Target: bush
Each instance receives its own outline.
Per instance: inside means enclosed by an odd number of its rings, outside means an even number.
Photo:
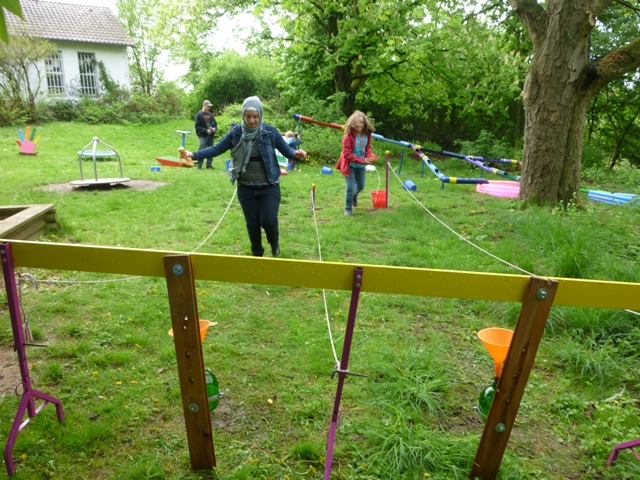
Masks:
[[[457,140],[453,143],[460,147],[460,151],[465,155],[483,156],[484,158],[499,159],[503,158],[508,159],[522,159],[522,150],[510,146],[498,139],[489,131],[482,130],[476,141],[467,141]]]
[[[598,143],[594,142],[588,142],[584,141],[583,146],[581,164],[582,168],[603,168],[608,165],[609,157],[604,147]]]
[[[48,103],[39,104],[42,111],[41,120],[74,121],[90,124],[155,124],[164,122],[181,115],[181,104],[180,93],[176,86],[162,89],[152,97],[144,94],[136,93],[132,95],[126,94],[129,98],[125,100],[117,100],[113,95],[106,95],[98,99],[83,96],[79,99],[56,99]]]
[[[29,108],[20,101],[16,101],[5,96],[0,96],[0,126],[24,125],[29,119]]]
[[[183,115],[183,107],[185,95],[183,90],[174,82],[161,82],[159,85],[154,96],[154,100],[170,117],[175,118]]]
[[[208,72],[201,72],[202,81],[196,85],[188,101],[188,109],[193,114],[201,109],[203,100],[208,99],[213,103],[215,111],[221,111],[228,105],[235,103],[241,103],[247,97],[256,95],[263,99],[269,100],[277,98],[277,88],[275,79],[276,67],[275,63],[271,60],[249,55],[242,57],[236,52],[232,51],[223,52],[222,57],[212,60]]]

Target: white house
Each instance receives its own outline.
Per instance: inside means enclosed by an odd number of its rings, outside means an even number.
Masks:
[[[6,17],[9,35],[21,34],[48,40],[57,47],[57,53],[53,54],[45,63],[45,76],[41,80],[41,92],[52,96],[76,96],[80,95],[99,96],[104,92],[99,77],[98,62],[103,62],[110,77],[121,86],[130,88],[130,77],[127,47],[134,44],[121,23],[109,8],[33,0],[20,0],[25,21],[14,15],[7,12]]]

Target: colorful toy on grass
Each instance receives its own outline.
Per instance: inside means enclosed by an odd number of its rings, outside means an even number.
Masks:
[[[209,411],[213,411],[217,406],[220,399],[224,394],[220,392],[218,380],[213,373],[208,370],[205,370],[205,381],[207,390]],[[199,319],[199,325],[200,341],[204,343],[209,327],[218,325],[218,322],[212,322],[208,320]],[[169,336],[174,337],[174,333],[173,328],[168,331]]]
[[[476,408],[482,420],[486,422],[501,373],[503,364],[507,356],[512,337],[514,332],[512,330],[501,328],[487,328],[478,332],[478,336],[490,354],[495,363],[495,374],[491,385],[482,390],[480,394],[478,404]]]
[[[194,167],[193,159],[186,157],[186,149],[182,146],[178,148],[179,157],[168,156],[164,157],[156,157],[156,160],[161,164],[166,166],[177,167],[190,168]]]
[[[622,193],[608,192],[596,190],[581,189],[581,192],[587,193],[590,200],[616,205],[640,205],[640,196],[634,194]]]
[[[614,205],[640,205],[640,196],[635,194],[608,192],[597,190],[580,189],[582,193],[587,193],[589,199],[594,201],[606,203]],[[482,193],[498,197],[513,198],[518,198],[520,191],[520,183],[512,181],[490,181],[486,184],[480,184],[476,186],[476,192]]]
[[[481,176],[483,170],[493,174],[516,181],[519,181],[521,177],[519,176],[509,174],[502,170],[487,166],[484,162],[511,165],[522,166],[522,161],[511,159],[500,158],[502,159],[485,158],[480,156],[467,155],[444,151],[433,150],[421,147],[422,151],[435,154],[448,156],[465,160],[481,169]]]
[[[507,181],[490,181],[485,184],[478,184],[476,187],[476,192],[498,197],[515,198],[519,197],[520,186],[519,182]]]
[[[425,164],[442,183],[443,189],[445,183],[460,184],[474,184],[487,183],[488,181],[483,178],[466,178],[448,177],[444,175],[434,166],[429,158],[421,151],[421,147],[404,141],[391,140],[375,133],[371,135],[373,139],[390,143],[410,148],[420,157],[423,162],[423,169]],[[297,120],[320,125],[340,130],[344,130],[344,126],[338,124],[321,122],[305,116],[294,113],[293,118]]]
[[[31,130],[31,128],[28,124],[25,129],[25,133],[23,134],[22,130],[18,129],[18,134],[21,140],[16,140],[16,142],[20,148],[20,155],[37,155],[37,152],[35,152],[35,147],[41,137],[35,135],[36,129]]]

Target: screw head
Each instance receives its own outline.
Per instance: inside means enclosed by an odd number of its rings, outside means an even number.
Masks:
[[[536,296],[536,298],[540,300],[541,300],[545,299],[548,295],[547,289],[541,288],[537,291]]]
[[[177,264],[172,267],[172,270],[175,275],[181,275],[184,273],[184,269],[182,265],[181,264]]]
[[[498,433],[502,433],[506,430],[506,426],[502,423],[498,423],[495,428],[495,429]]]
[[[189,406],[189,410],[194,413],[198,412],[199,408],[198,404],[194,403],[191,403]]]

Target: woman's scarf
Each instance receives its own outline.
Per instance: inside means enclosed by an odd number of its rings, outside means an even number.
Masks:
[[[263,109],[262,104],[258,97],[249,97],[243,102],[242,111],[242,120],[241,124],[242,132],[242,136],[238,144],[231,149],[231,156],[232,162],[231,171],[231,182],[234,183],[238,175],[245,172],[250,159],[255,142],[258,138],[262,124]],[[254,110],[258,112],[260,122],[257,127],[253,128],[248,127],[244,121],[244,117],[246,110]]]

